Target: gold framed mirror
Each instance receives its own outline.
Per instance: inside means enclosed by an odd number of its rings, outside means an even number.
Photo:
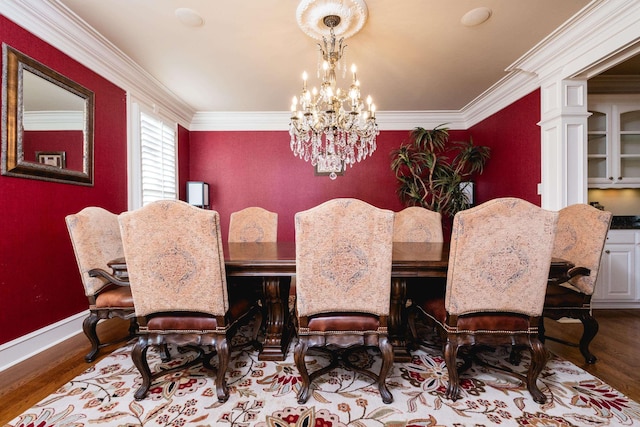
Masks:
[[[94,93],[50,68],[3,43],[2,48],[3,59],[2,116],[2,175],[93,186]]]

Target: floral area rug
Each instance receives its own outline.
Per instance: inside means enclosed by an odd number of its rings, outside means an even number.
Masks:
[[[102,360],[10,423],[12,427],[142,426],[247,426],[270,427],[299,426],[315,427],[362,426],[564,426],[640,426],[640,405],[571,363],[553,356],[539,378],[539,386],[547,397],[547,403],[541,405],[534,402],[523,384],[509,375],[475,365],[461,376],[462,397],[454,402],[444,398],[448,375],[440,350],[423,347],[414,352],[411,362],[395,364],[387,381],[395,401],[388,406],[382,403],[376,386],[367,378],[339,368],[313,382],[313,394],[307,403],[298,405],[296,397],[301,380],[293,362],[293,346],[284,362],[264,362],[258,360],[258,353],[247,348],[233,352],[227,375],[231,398],[221,405],[216,399],[213,378],[200,364],[183,371],[168,374],[154,382],[147,397],[139,402],[133,396],[142,380],[131,360],[132,342]],[[182,353],[171,347],[172,360],[164,364],[157,353],[151,348],[147,354],[153,372],[171,367],[194,357],[194,353]],[[529,360],[525,353],[519,366],[510,365],[508,348],[482,355],[487,361],[525,373]],[[357,363],[377,368],[380,360],[375,351],[357,353]],[[323,353],[311,353],[307,360],[310,369],[328,362]]]

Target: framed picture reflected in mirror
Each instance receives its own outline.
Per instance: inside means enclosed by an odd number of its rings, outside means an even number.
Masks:
[[[60,168],[65,168],[66,166],[65,151],[60,151],[46,152],[36,151],[36,158],[39,163]]]

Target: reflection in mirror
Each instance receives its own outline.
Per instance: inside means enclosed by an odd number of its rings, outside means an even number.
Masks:
[[[42,64],[8,46],[3,43],[3,98],[2,175],[14,176],[85,185],[93,185],[93,122],[94,96],[92,92]]]

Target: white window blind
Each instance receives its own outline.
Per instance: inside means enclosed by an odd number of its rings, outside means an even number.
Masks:
[[[156,200],[169,199],[177,199],[177,181],[176,176],[177,172],[176,157],[176,132],[174,128],[147,114],[140,112],[141,164],[141,176],[142,204],[145,205]]]

